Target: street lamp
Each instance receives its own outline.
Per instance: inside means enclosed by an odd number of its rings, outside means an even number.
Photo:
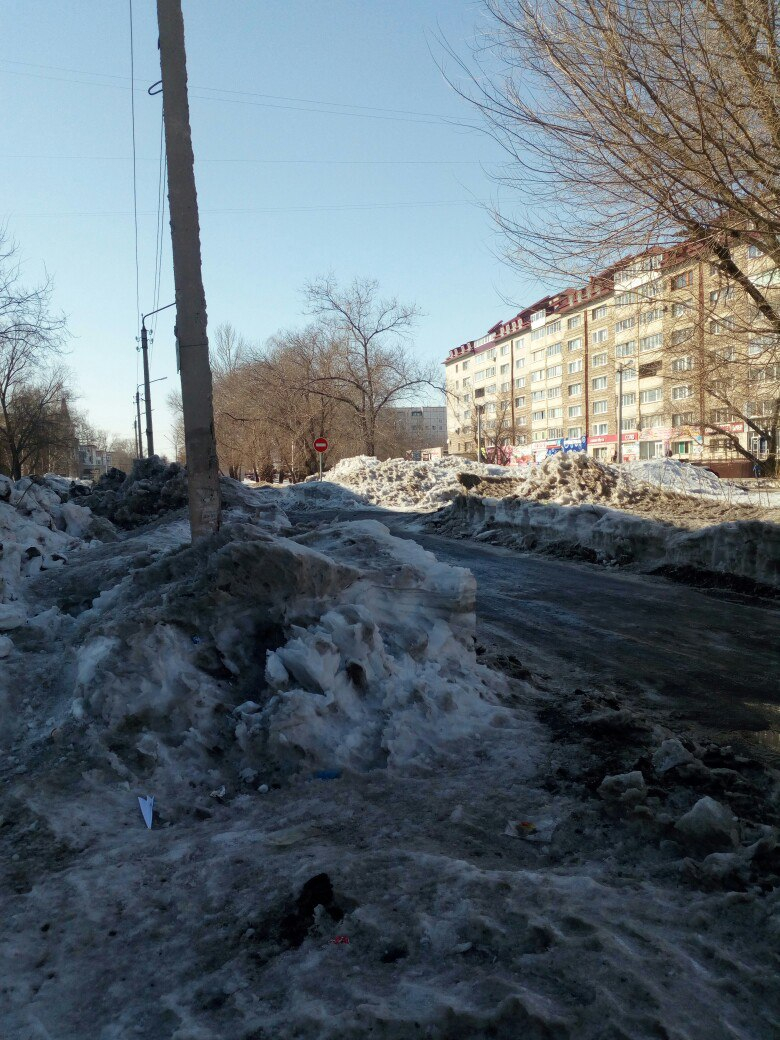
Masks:
[[[150,382],[157,382],[149,380],[148,341],[147,330],[145,324],[145,318],[175,306],[175,302],[142,315],[141,339],[144,377],[146,421],[147,455],[151,457],[154,453],[151,399],[149,388]],[[140,411],[139,413],[139,430],[140,428]]]
[[[618,403],[617,458],[617,463],[622,463],[622,403],[623,393],[622,395],[624,364],[620,364],[617,369],[618,379]]]

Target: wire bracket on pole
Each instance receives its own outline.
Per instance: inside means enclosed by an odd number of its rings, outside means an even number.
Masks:
[[[162,93],[162,80],[158,80],[149,87],[147,92],[150,96],[154,96],[158,95]]]

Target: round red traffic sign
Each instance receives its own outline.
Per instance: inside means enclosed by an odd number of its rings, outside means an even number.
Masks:
[[[322,453],[326,451],[328,447],[328,441],[324,437],[320,437],[314,440],[314,447],[317,452]]]

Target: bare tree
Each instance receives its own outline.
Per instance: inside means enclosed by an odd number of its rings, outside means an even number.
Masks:
[[[320,373],[310,379],[309,386],[313,392],[343,405],[354,414],[360,430],[363,453],[373,456],[376,452],[377,422],[384,409],[409,399],[424,387],[439,387],[435,366],[422,366],[412,358],[406,345],[419,312],[414,306],[400,304],[395,298],[380,299],[378,282],[357,278],[349,287],[341,288],[331,276],[310,284],[305,291],[311,314],[320,319],[330,336],[326,348],[320,352]]]
[[[746,261],[747,247],[758,247],[777,269],[780,261],[780,0],[536,0],[484,0],[493,28],[487,43],[492,68],[478,56],[476,70],[460,63],[471,84],[459,89],[481,108],[489,131],[511,157],[499,181],[510,189],[516,208],[495,214],[510,243],[510,259],[520,267],[554,278],[559,285],[615,265],[628,254],[673,249],[684,242],[695,248],[752,305],[770,334],[780,335],[780,300],[773,281],[756,282]],[[745,415],[745,422],[758,426],[770,444],[769,469],[776,465],[777,435],[774,404],[765,416]],[[746,401],[728,401],[734,412],[747,412]]]
[[[62,433],[58,410],[66,391],[66,372],[58,362],[65,325],[64,318],[51,312],[52,283],[48,278],[39,285],[28,287],[22,284],[17,248],[0,234],[0,444],[13,477],[19,480],[24,469],[39,460],[49,440],[61,438]]]
[[[136,456],[136,446],[132,438],[113,437],[108,450],[111,452],[111,466],[129,474]]]

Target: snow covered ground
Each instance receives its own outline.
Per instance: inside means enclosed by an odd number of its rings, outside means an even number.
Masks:
[[[686,737],[657,714],[629,709],[613,691],[543,688],[506,656],[475,654],[474,579],[372,521],[322,523],[296,530],[267,496],[229,483],[225,528],[193,548],[182,518],[160,519],[105,544],[69,544],[60,566],[14,577],[14,595],[27,620],[7,633],[11,648],[0,665],[0,884],[1,1035],[9,1040],[162,1040],[407,1037],[554,1040],[735,1040],[770,1040],[780,1020],[776,975],[780,919],[777,776],[742,755]],[[154,796],[153,826],[143,823],[138,797]]]

